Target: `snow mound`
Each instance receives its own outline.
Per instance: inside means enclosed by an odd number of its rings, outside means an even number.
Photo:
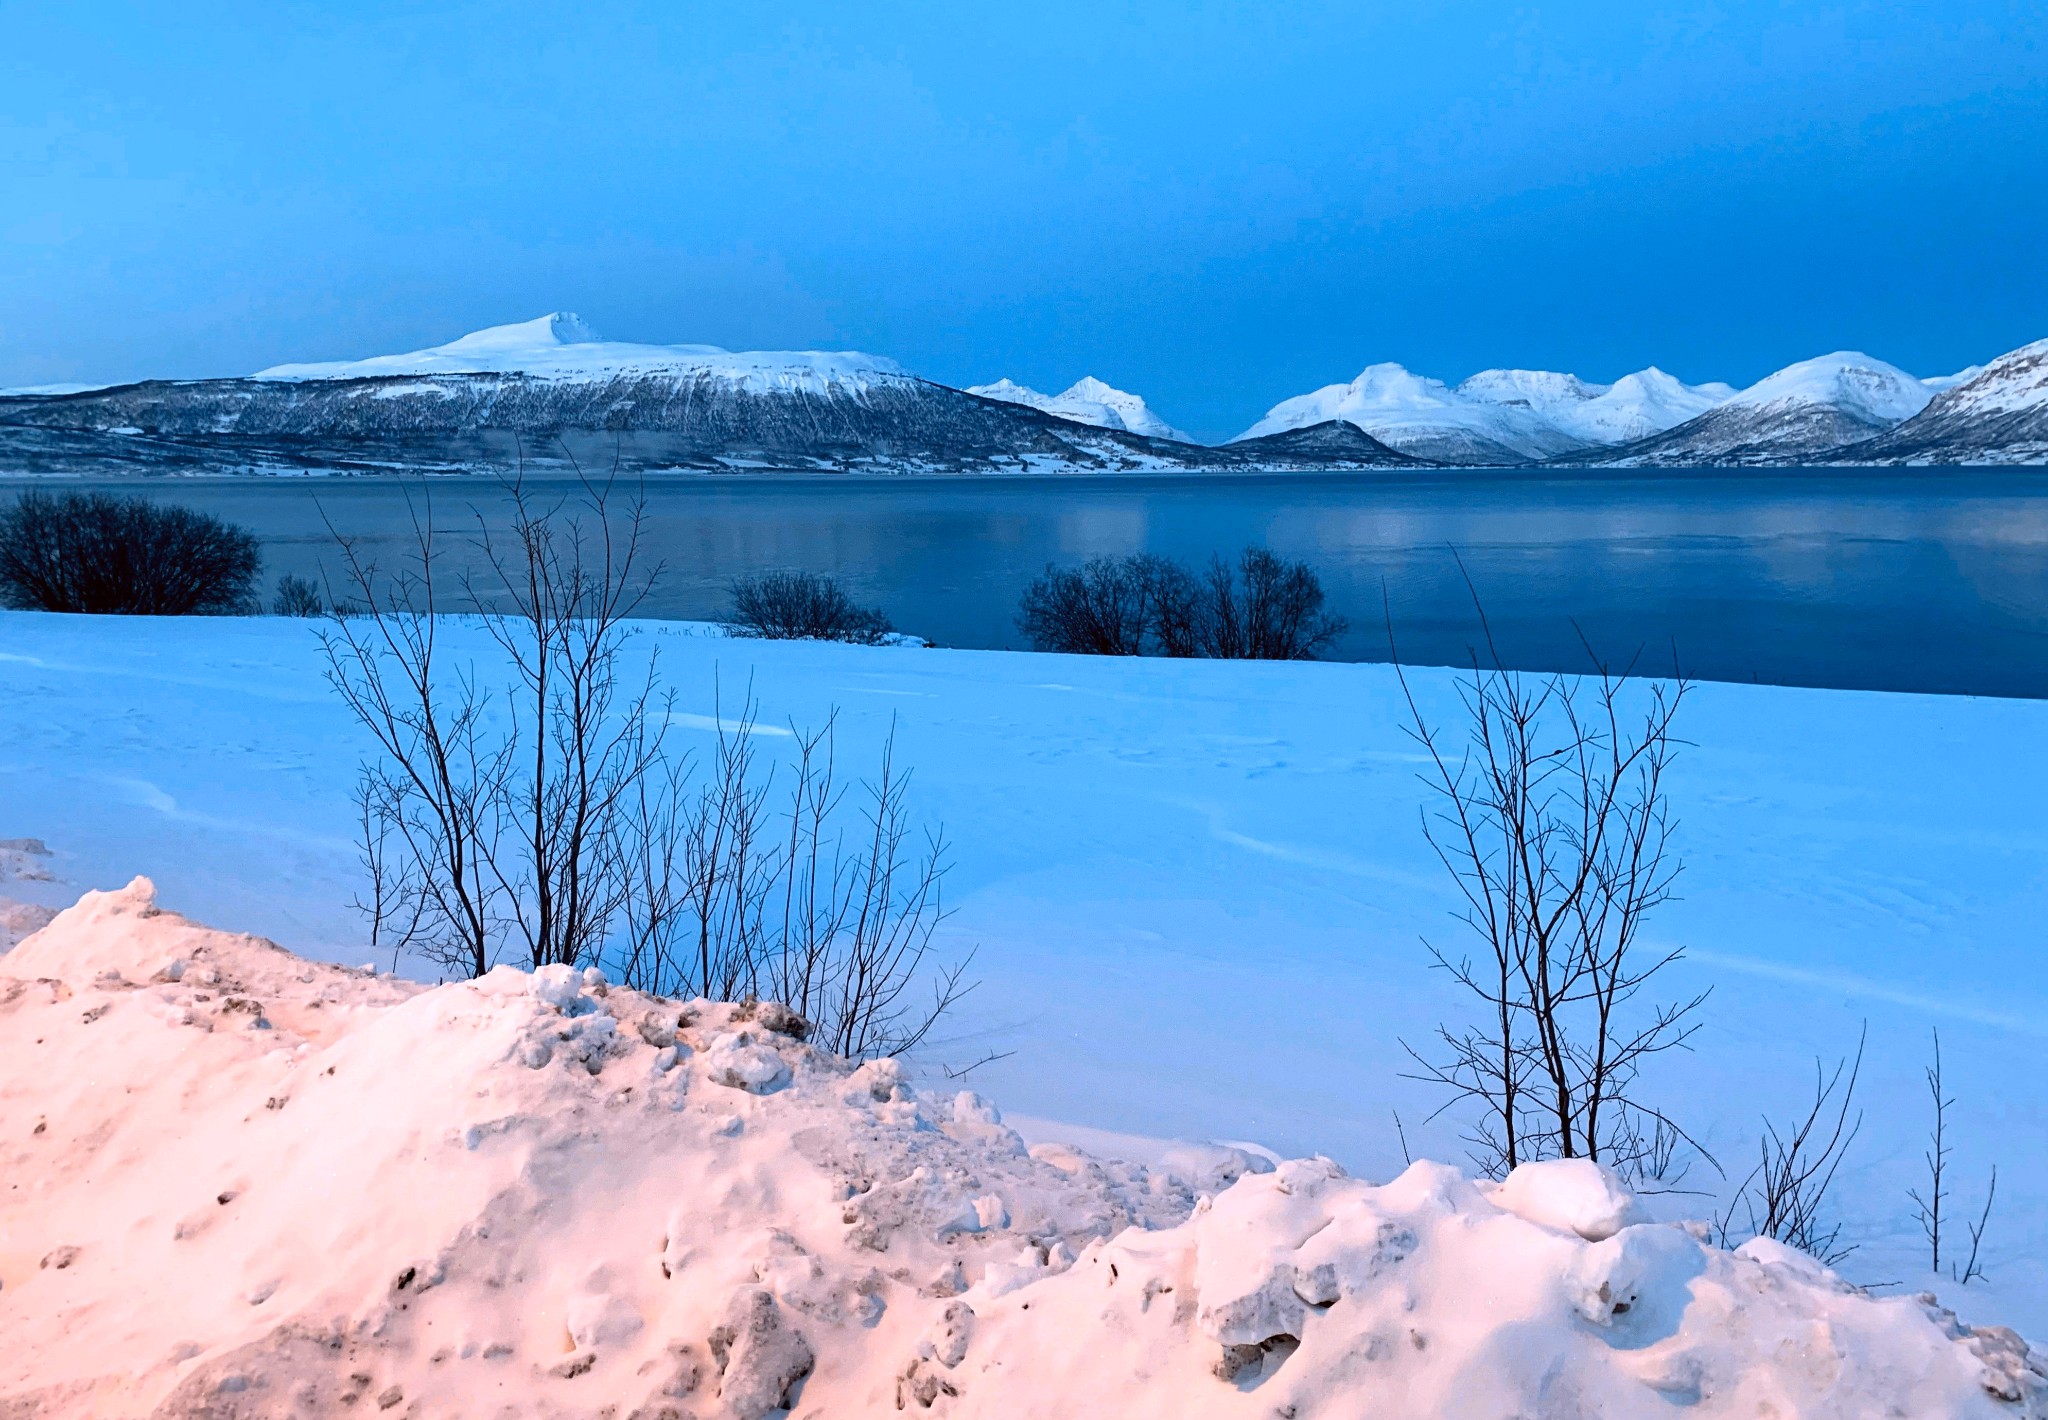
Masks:
[[[1026,1146],[983,1098],[918,1090],[894,1060],[854,1065],[806,1046],[790,1013],[774,1006],[662,1001],[559,966],[434,987],[304,961],[263,940],[212,931],[162,910],[141,878],[119,892],[89,894],[0,962],[0,1381],[0,1412],[107,1417],[405,1416],[832,1417],[926,1412],[957,1417],[1500,1415],[1638,1416],[1682,1403],[1701,1416],[2048,1415],[2048,1380],[2024,1341],[2000,1328],[1969,1329],[1927,1302],[1866,1296],[1800,1254],[1767,1243],[1723,1253],[1678,1226],[1639,1223],[1628,1195],[1594,1165],[1529,1166],[1491,1189],[1430,1163],[1377,1187],[1320,1158],[1259,1170],[1241,1150],[1196,1151],[1211,1194],[1171,1170],[1098,1160],[1069,1145]]]
[[[558,312],[525,322],[488,328],[429,349],[351,361],[285,364],[260,371],[254,378],[276,382],[446,375],[511,374],[552,381],[598,380],[624,376],[704,377],[733,384],[753,392],[825,392],[837,389],[859,390],[874,382],[910,379],[893,361],[856,352],[732,352],[713,345],[655,345],[607,341],[574,313]]]
[[[1048,395],[1005,378],[991,384],[967,387],[966,392],[981,397],[1029,407],[1066,419],[1096,427],[1124,430],[1138,435],[1192,443],[1192,437],[1167,423],[1153,412],[1142,397],[1113,387],[1093,376],[1083,378],[1058,395]]]

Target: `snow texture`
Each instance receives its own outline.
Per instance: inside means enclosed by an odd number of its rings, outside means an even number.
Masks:
[[[912,1413],[989,1417],[1644,1416],[1678,1404],[1697,1416],[1988,1417],[2048,1415],[2048,1377],[2024,1340],[2000,1327],[1968,1328],[1926,1299],[1868,1296],[1803,1255],[1770,1243],[1719,1251],[1693,1226],[1639,1222],[1615,1180],[1592,1165],[1532,1165],[1491,1189],[1431,1162],[1375,1184],[1320,1158],[1296,1159],[1200,1191],[1178,1174],[1023,1142],[978,1095],[925,1093],[890,1060],[855,1067],[713,1001],[665,1002],[562,969],[429,987],[300,959],[259,938],[211,930],[164,910],[140,880],[85,897],[0,960],[0,1336],[0,1404],[9,1415],[228,1419],[276,1415],[833,1417]],[[788,1085],[765,1095],[728,1058],[743,1050],[774,1057]]]

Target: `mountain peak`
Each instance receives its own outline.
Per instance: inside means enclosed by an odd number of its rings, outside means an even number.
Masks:
[[[1097,427],[1119,429],[1143,436],[1191,443],[1195,440],[1157,416],[1142,397],[1116,388],[1095,377],[1086,375],[1055,397],[1005,378],[989,384],[967,387],[966,392],[984,398],[1030,407],[1054,416]]]
[[[527,350],[555,346],[602,343],[603,337],[577,314],[569,312],[555,312],[528,321],[491,327],[470,333],[434,349],[451,354],[512,350]]]

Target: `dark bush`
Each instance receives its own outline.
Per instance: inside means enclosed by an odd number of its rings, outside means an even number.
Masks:
[[[872,645],[882,642],[893,630],[888,618],[877,609],[859,607],[833,579],[806,572],[779,572],[736,581],[733,586],[733,607],[728,626],[738,634],[773,639],[822,639]]]
[[[1132,556],[1119,558],[1097,557],[1078,570],[1048,567],[1045,574],[1032,583],[1021,600],[1017,624],[1038,650],[1101,655],[1141,655],[1153,622],[1155,558]]]
[[[325,614],[325,605],[319,586],[311,580],[291,574],[279,576],[271,606],[273,615],[289,617],[319,617]]]
[[[249,531],[191,509],[101,494],[27,492],[0,515],[0,599],[17,608],[69,612],[168,615],[239,612],[256,608],[254,584],[261,563],[257,541]]]
[[[1242,659],[1310,659],[1344,631],[1345,621],[1323,612],[1324,595],[1318,578],[1306,564],[1286,562],[1263,548],[1247,548],[1234,566],[1217,557],[1200,579],[1178,561],[1144,554],[1093,559],[1078,570],[1051,567],[1024,592],[1017,624],[1038,650],[1072,653]]]
[[[1287,563],[1266,549],[1253,547],[1243,551],[1234,570],[1219,557],[1214,558],[1200,590],[1195,630],[1199,654],[1215,658],[1278,660],[1311,659],[1345,630],[1345,620],[1322,612],[1325,596],[1317,576],[1305,563]]]

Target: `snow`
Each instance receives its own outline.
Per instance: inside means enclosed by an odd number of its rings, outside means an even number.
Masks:
[[[1688,386],[1653,366],[1605,386],[1555,372],[1500,369],[1481,371],[1454,388],[1390,362],[1369,366],[1349,385],[1332,385],[1282,402],[1238,438],[1249,439],[1335,419],[1345,419],[1399,449],[1415,450],[1420,441],[1450,431],[1477,437],[1525,457],[1542,458],[1588,444],[1614,444],[1664,431],[1714,406],[1735,392],[1726,385]]]
[[[1928,1299],[1871,1296],[1789,1248],[1707,1246],[1697,1225],[1634,1220],[1633,1203],[1591,1165],[1529,1165],[1492,1189],[1421,1161],[1377,1182],[1311,1156],[1199,1193],[1180,1175],[1024,1143],[985,1099],[910,1085],[891,1061],[857,1067],[755,1023],[749,1007],[652,999],[563,968],[432,987],[301,959],[260,938],[209,929],[164,908],[147,878],[91,894],[0,959],[0,1090],[8,1187],[0,1203],[0,1400],[25,1414],[224,1417],[286,1414],[855,1416],[929,1410],[955,1417],[1294,1417],[1556,1414],[1622,1420],[1678,1403],[1699,1416],[2048,1415],[2048,1374],[2023,1340],[2001,1327],[1971,1328]],[[739,1048],[774,1062],[774,1090],[729,1075],[721,1060]]]
[[[1919,413],[1933,397],[1933,391],[1922,381],[1895,366],[1860,352],[1840,351],[1787,366],[1735,395],[1723,407],[1772,411],[1814,405],[1836,408],[1872,425],[1889,426]]]
[[[977,951],[979,987],[949,1031],[898,1078],[946,1106],[951,1139],[1013,1129],[1052,1166],[1110,1154],[1214,1193],[1286,1156],[1326,1154],[1359,1179],[1395,1179],[1405,1153],[1460,1160],[1460,1115],[1425,1122],[1442,1097],[1410,1080],[1403,1050],[1457,1008],[1417,939],[1457,944],[1451,892],[1415,826],[1425,804],[1394,678],[1385,667],[1177,662],[726,641],[671,622],[644,626],[635,656],[655,647],[679,696],[673,733],[699,754],[749,684],[769,725],[814,724],[838,706],[842,764],[863,770],[894,723],[916,813],[956,843],[943,944]],[[1686,949],[1673,994],[1713,988],[1694,1050],[1659,1062],[1649,1082],[1738,1178],[1753,1159],[1759,1117],[1799,1107],[1817,1054],[1832,1063],[1869,1023],[1864,1127],[1841,1174],[1835,1212],[1856,1249],[1838,1272],[1896,1297],[1930,1289],[1972,1322],[2003,1322],[2048,1337],[2048,1128],[2034,1083],[2048,1002],[2031,946],[2048,911],[2038,787],[2048,780],[2048,703],[1707,685],[1688,704],[1672,785],[1687,871],[1647,940]],[[85,890],[151,875],[165,907],[272,938],[316,959],[364,961],[349,791],[364,742],[323,684],[313,627],[277,618],[120,619],[0,614],[0,909],[22,937]],[[2001,1165],[1983,1284],[1930,1277],[1904,1193],[1919,1182],[1929,1033],[1938,1026],[1960,1105],[1951,1113],[1959,1210],[1975,1210],[1989,1165]],[[739,1142],[765,1127],[756,1111],[808,1098],[799,1062],[783,1086],[749,1048],[781,1049],[749,1026],[709,1020],[668,1062],[718,1105],[705,1127]],[[550,1021],[572,1037],[517,1041],[584,1069],[619,1044],[660,1062],[637,1023],[594,1006]],[[1705,1196],[1638,1200],[1660,1222],[1714,1211],[1733,1187],[1696,1160],[1688,1184]],[[984,1226],[977,1200],[997,1196],[1017,1226],[1020,1203],[991,1182],[945,1198],[948,1220]],[[509,969],[473,988],[522,1011],[558,1010]],[[214,967],[181,942],[157,942],[144,977],[181,958],[184,988]],[[1450,716],[1455,678],[1421,669],[1410,677],[1431,716]],[[455,658],[490,654],[482,629],[455,622],[442,643]],[[12,1101],[0,1101],[0,1175],[13,1168]],[[581,978],[549,988],[572,1006],[606,1000]],[[256,992],[274,1033],[298,1029],[291,1011]],[[956,1098],[963,1084],[1003,1106],[998,1123]],[[733,1079],[701,1090],[715,1044]],[[1009,1051],[958,1083],[940,1071]],[[489,1148],[495,1115],[459,1119]],[[209,1002],[152,1006],[206,1020]],[[843,1087],[893,1090],[886,1071]],[[21,1034],[0,1022],[0,1058]]]
[[[1924,377],[1921,381],[1927,388],[1938,393],[1971,381],[1985,370],[1986,366],[1979,364],[1970,366],[1949,375]]]
[[[709,378],[732,383],[752,392],[801,392],[858,391],[876,383],[910,379],[893,361],[856,352],[731,352],[712,345],[654,345],[607,341],[573,313],[556,313],[521,323],[488,328],[426,350],[347,361],[278,365],[257,373],[256,379],[285,381],[378,378],[416,375],[517,374],[536,379],[578,381],[630,376]]]
[[[1524,404],[1560,431],[1591,444],[1612,445],[1643,438],[1675,427],[1735,395],[1733,387],[1715,382],[1691,387],[1654,366],[1623,377],[1610,385],[1589,384],[1573,376],[1534,371],[1490,370],[1471,377],[1457,387],[1463,397],[1504,405]]]
[[[106,384],[95,383],[59,382],[0,388],[0,397],[21,397],[60,396],[109,388]]]
[[[1059,395],[1048,395],[1005,378],[990,384],[967,387],[966,392],[977,396],[1030,407],[1069,420],[1098,427],[1123,430],[1144,436],[1193,443],[1192,437],[1165,422],[1151,410],[1142,397],[1115,388],[1090,375],[1074,383]]]
[[[2011,351],[1962,378],[1945,392],[1941,407],[1946,413],[1989,415],[2048,409],[2048,339]]]

